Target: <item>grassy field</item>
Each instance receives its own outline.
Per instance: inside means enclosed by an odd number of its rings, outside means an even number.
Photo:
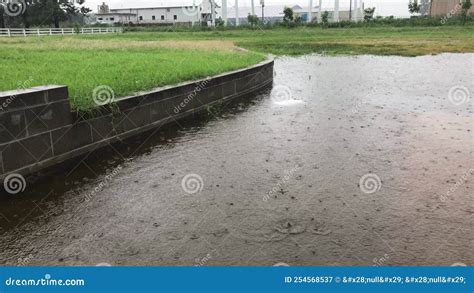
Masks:
[[[207,49],[193,48],[190,42],[188,48],[168,46],[151,42],[109,38],[104,40],[98,38],[90,39],[82,39],[78,37],[49,37],[37,38],[0,39],[0,57],[1,77],[0,90],[7,90],[38,85],[51,84],[68,85],[72,104],[77,109],[86,110],[95,106],[93,99],[93,92],[96,87],[106,85],[112,89],[116,97],[126,96],[135,92],[152,89],[156,87],[204,77],[248,66],[264,59],[264,55],[256,53],[237,51],[224,42],[220,46],[211,41],[210,46],[218,49]]]
[[[298,55],[312,53],[316,53],[333,55],[338,54],[357,55],[362,54],[385,55],[415,56],[448,52],[474,52],[474,25],[464,26],[412,27],[389,27],[385,26],[375,27],[342,28],[324,29],[316,27],[300,27],[291,29],[279,28],[264,30],[257,29],[253,30],[236,30],[193,32],[159,32],[127,33],[122,35],[123,38],[146,40],[158,39],[165,40],[179,39],[184,40],[231,40],[237,45],[253,51],[278,55]]]
[[[277,55],[294,55],[310,53],[333,54],[365,54],[413,56],[446,52],[474,52],[473,26],[446,26],[444,27],[409,27],[397,28],[377,27],[373,28],[327,29],[305,27],[290,29],[280,28],[269,30],[236,30],[192,32],[165,31],[161,32],[138,32],[115,35],[99,35],[67,37],[54,37],[4,38],[0,39],[0,58],[1,76],[0,91],[46,84],[60,84],[69,86],[73,106],[78,109],[87,110],[94,106],[92,95],[94,88],[103,85],[110,86],[117,97],[156,87],[204,77],[254,64],[264,59],[266,54],[271,53]],[[245,52],[235,49],[234,44],[247,49],[253,52]]]

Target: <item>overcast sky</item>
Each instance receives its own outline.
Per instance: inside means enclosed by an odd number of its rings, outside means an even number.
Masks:
[[[409,0],[364,0],[365,3],[365,7],[376,7],[377,15],[381,15],[386,16],[390,15],[399,16],[405,16],[409,15],[407,6]],[[148,7],[159,6],[185,5],[189,5],[193,3],[193,0],[105,0],[110,8]],[[296,4],[306,7],[310,1],[306,0],[265,0],[265,5],[280,4],[285,4],[289,6]],[[95,13],[97,10],[97,5],[100,5],[104,0],[86,0],[86,6],[90,7]],[[329,8],[333,7],[334,0],[323,0],[323,8]],[[239,0],[239,6],[250,6],[251,0]],[[349,6],[349,0],[340,0],[340,5],[341,9]],[[233,6],[236,0],[228,0],[228,5]],[[256,6],[260,6],[260,0],[254,0]],[[319,3],[319,0],[312,0],[315,6]],[[203,0],[196,0],[196,4],[198,4]],[[222,0],[217,0],[219,6]]]

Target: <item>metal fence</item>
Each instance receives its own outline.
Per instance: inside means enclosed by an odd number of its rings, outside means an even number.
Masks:
[[[94,34],[117,33],[122,33],[122,28],[117,28],[112,28],[40,28],[34,29],[12,28],[0,28],[0,37],[3,36],[9,37],[18,36],[26,37],[29,36],[36,36],[59,35],[63,35],[86,34]]]

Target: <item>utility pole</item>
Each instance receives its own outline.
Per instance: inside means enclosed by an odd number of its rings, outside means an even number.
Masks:
[[[235,16],[236,14],[235,22],[235,26],[239,26],[239,13],[238,0],[235,0]]]
[[[227,0],[222,0],[222,16],[224,23],[225,26],[227,26]]]
[[[211,26],[214,27],[216,26],[216,13],[215,4],[215,0],[211,0]]]
[[[251,12],[252,16],[255,15],[255,11],[254,0],[251,0]]]
[[[264,0],[260,0],[260,1],[262,8],[262,24],[265,24],[264,15],[264,7],[265,5]]]
[[[357,22],[359,18],[359,12],[358,1],[360,0],[355,0],[354,3],[354,18],[355,22]]]
[[[349,21],[353,20],[352,19],[352,0],[350,0],[350,4],[349,17]]]
[[[197,13],[196,5],[195,4],[195,0],[193,0],[193,4],[192,11]],[[192,20],[192,27],[194,27],[195,23],[195,19],[193,15]]]
[[[321,23],[322,21],[322,0],[319,0],[318,15],[318,23]]]
[[[339,20],[339,0],[335,0],[334,7],[334,11],[333,20],[334,22],[338,22]]]
[[[309,0],[308,18],[307,21],[309,23],[311,23],[312,19],[312,14],[313,0]]]

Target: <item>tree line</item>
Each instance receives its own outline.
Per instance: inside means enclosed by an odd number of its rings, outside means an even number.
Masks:
[[[81,23],[86,15],[93,10],[84,6],[86,0],[0,0],[0,28],[11,27],[21,27],[28,28],[34,26],[43,26],[59,28],[61,22],[68,21],[72,21]]]

